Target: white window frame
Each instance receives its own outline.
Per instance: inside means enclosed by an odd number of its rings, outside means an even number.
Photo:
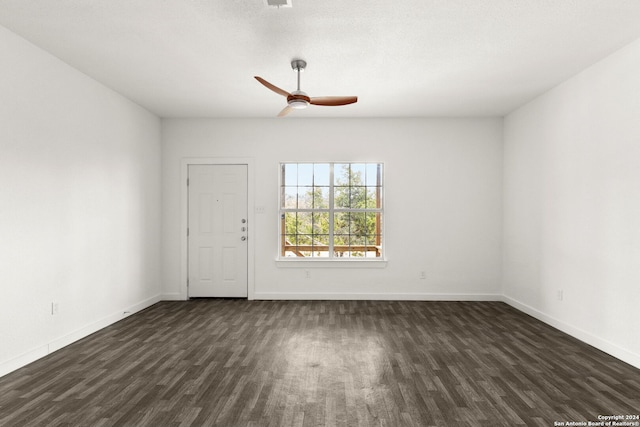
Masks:
[[[385,166],[383,162],[365,161],[283,161],[278,164],[278,242],[278,255],[276,259],[278,266],[286,267],[303,265],[307,267],[324,265],[341,266],[365,265],[377,268],[386,267],[385,232],[385,211],[384,207],[385,175]],[[334,214],[339,212],[351,212],[380,213],[382,219],[377,231],[381,240],[379,247],[381,257],[334,257]],[[283,208],[283,167],[288,164],[316,164],[329,165],[330,169],[329,188],[329,207],[325,209],[301,208]],[[327,257],[291,257],[283,256],[284,216],[285,212],[329,212],[329,244]],[[334,167],[341,164],[380,165],[380,196],[379,207],[374,209],[334,208]]]

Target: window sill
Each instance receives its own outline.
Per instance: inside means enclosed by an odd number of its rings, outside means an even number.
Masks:
[[[365,269],[386,268],[388,262],[385,260],[361,260],[321,260],[323,259],[307,260],[293,259],[289,260],[285,259],[276,259],[275,261],[277,268],[344,268]]]

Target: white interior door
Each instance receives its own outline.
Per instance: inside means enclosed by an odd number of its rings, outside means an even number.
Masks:
[[[188,165],[188,297],[247,297],[248,284],[247,205],[247,165]]]

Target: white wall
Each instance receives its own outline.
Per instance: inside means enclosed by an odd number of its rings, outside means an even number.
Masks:
[[[159,299],[160,217],[160,120],[151,114],[5,29],[0,27],[0,212],[0,376],[123,317],[124,311],[135,311]],[[52,301],[59,303],[59,314],[51,316]]]
[[[181,265],[181,196],[187,188],[180,175],[182,158],[233,157],[251,157],[255,166],[255,206],[264,206],[267,213],[253,215],[255,269],[254,280],[255,298],[373,298],[426,299],[500,299],[502,199],[502,119],[383,119],[273,119],[163,120],[163,282],[165,298],[181,299],[187,295]],[[275,264],[278,247],[278,165],[279,161],[379,161],[385,164],[386,205],[385,222],[388,265],[383,269],[348,268],[313,268],[308,279],[303,268],[282,268]],[[427,279],[418,278],[421,270],[427,271]]]
[[[512,304],[640,368],[640,212],[640,39],[507,116],[505,120],[504,189],[504,293]],[[562,300],[557,299],[559,289],[563,292]]]

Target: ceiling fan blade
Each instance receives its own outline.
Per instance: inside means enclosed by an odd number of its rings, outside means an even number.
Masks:
[[[290,93],[282,89],[281,89],[265,80],[258,76],[253,77],[266,87],[275,92],[281,95],[286,97],[290,96]]]
[[[324,106],[338,106],[351,104],[357,102],[358,98],[357,96],[332,96],[328,97],[314,97],[310,98],[310,104]]]
[[[287,106],[283,108],[277,116],[278,117],[283,117],[290,113],[292,110],[293,112],[293,108],[291,108],[288,104]]]

